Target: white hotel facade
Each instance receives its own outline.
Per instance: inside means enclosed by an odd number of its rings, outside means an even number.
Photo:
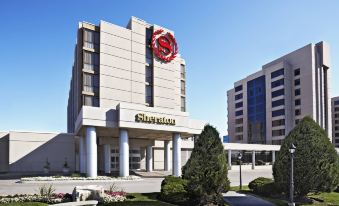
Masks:
[[[275,144],[280,145],[282,141],[298,122],[302,118],[307,115],[312,117],[322,128],[326,130],[332,142],[331,100],[330,89],[331,70],[329,50],[329,46],[324,42],[320,42],[316,44],[310,44],[290,53],[262,66],[262,70],[250,75],[245,78],[234,83],[234,87],[227,92],[228,116],[228,133],[230,138],[230,142],[237,143],[264,144]]]

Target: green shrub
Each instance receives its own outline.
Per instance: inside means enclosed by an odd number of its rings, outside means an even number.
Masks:
[[[330,141],[325,131],[310,117],[305,117],[288,135],[284,140],[281,146],[281,148],[273,167],[273,174],[275,182],[279,185],[280,189],[287,194],[289,193],[290,167],[290,158],[289,149],[292,143],[296,146],[294,162],[294,171],[295,195],[300,196],[304,196],[311,191],[320,192],[326,192],[333,191],[339,183],[339,161],[338,156],[334,147]]]
[[[81,174],[77,173],[73,173],[72,172],[71,177],[81,177]]]
[[[161,186],[161,188],[160,199],[166,202],[172,203],[178,205],[185,205],[187,202],[189,198],[188,199],[187,186],[187,180],[185,180],[179,177],[169,176],[168,176],[162,181]]]
[[[260,194],[260,190],[262,189],[262,186],[273,182],[273,180],[268,178],[262,177],[258,177],[260,178],[257,178],[250,182],[248,186],[254,193]]]
[[[219,204],[223,204],[222,192],[228,188],[229,183],[227,175],[227,162],[225,156],[224,150],[218,131],[213,127],[207,124],[198,138],[196,139],[192,153],[187,163],[183,168],[183,178],[188,180],[187,187],[187,191],[192,201],[197,205]]]

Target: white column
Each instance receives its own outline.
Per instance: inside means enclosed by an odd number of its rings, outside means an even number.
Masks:
[[[110,174],[111,172],[111,149],[110,144],[105,144],[104,147],[104,166],[105,172],[106,174]]]
[[[148,172],[152,172],[153,168],[153,160],[152,156],[153,158],[152,146],[150,145],[148,145],[146,149],[146,171]]]
[[[229,149],[228,152],[228,164],[230,171],[232,168],[232,161],[231,163],[232,159],[232,150]]]
[[[272,163],[276,162],[275,161],[275,151],[272,151]]]
[[[172,172],[173,176],[177,176],[177,177],[181,176],[181,137],[179,133],[174,133],[173,136],[173,167],[172,165],[173,170]]]
[[[128,135],[128,131],[124,129],[120,129],[119,144],[119,174],[122,178],[123,177],[129,176],[129,150]]]
[[[85,147],[85,142],[84,137],[80,136],[79,139],[79,169],[80,173],[84,173],[86,172],[85,161],[86,163],[85,158],[86,158],[85,153],[86,148]]]
[[[87,155],[86,159],[87,167],[86,173],[87,177],[96,177],[97,175],[97,154],[96,131],[95,127],[87,127],[86,130],[86,150]]]
[[[252,169],[255,169],[255,151],[252,151]]]
[[[164,171],[169,171],[170,169],[170,160],[169,162],[170,154],[170,141],[166,140],[165,142],[164,140]]]

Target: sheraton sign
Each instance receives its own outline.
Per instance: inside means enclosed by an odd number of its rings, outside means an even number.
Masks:
[[[148,123],[153,124],[170,125],[175,125],[175,119],[174,119],[163,117],[148,116],[148,115],[141,113],[135,115],[135,121],[138,122]]]

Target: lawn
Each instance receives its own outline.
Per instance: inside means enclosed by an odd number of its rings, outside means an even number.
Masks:
[[[166,203],[158,200],[156,196],[160,193],[129,193],[127,197],[129,198],[124,202],[113,203],[107,204],[102,205],[105,206],[127,206],[131,205],[138,206],[175,206],[172,204]]]
[[[314,200],[314,204],[304,203],[298,203],[295,205],[301,205],[305,206],[309,205],[322,206],[339,206],[339,193],[335,192],[330,192],[332,193],[321,193],[317,194],[311,193],[307,195],[310,198]],[[238,191],[239,193],[243,193],[252,195],[273,203],[278,206],[286,206],[288,202],[285,200],[268,197],[261,196],[256,194],[253,194],[249,189],[247,185],[242,187],[242,190],[239,190],[239,186],[231,187],[230,190],[234,191]]]

